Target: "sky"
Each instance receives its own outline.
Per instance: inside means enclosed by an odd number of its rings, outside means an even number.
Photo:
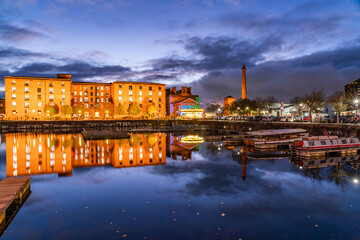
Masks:
[[[96,81],[100,82],[127,81],[140,81],[164,83],[169,87],[191,86],[194,94],[200,95],[200,102],[204,105],[209,102],[216,101],[217,93],[221,99],[229,95],[239,99],[241,95],[241,67],[246,64],[248,98],[253,99],[257,96],[274,96],[278,101],[282,100],[289,101],[292,97],[304,95],[314,90],[323,90],[326,95],[330,95],[336,91],[343,90],[346,84],[360,78],[360,0],[293,1],[281,0],[276,1],[260,0],[109,0],[0,0],[0,90],[4,96],[4,76],[24,76],[55,77],[57,73],[72,74],[72,81]]]

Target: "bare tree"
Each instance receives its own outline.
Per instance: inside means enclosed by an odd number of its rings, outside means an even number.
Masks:
[[[304,99],[304,103],[305,103],[309,110],[309,121],[312,122],[312,112],[322,108],[324,107],[326,102],[325,99],[323,92],[324,91],[313,91],[309,94],[305,95]]]
[[[260,115],[261,110],[265,109],[266,103],[266,102],[265,98],[264,98],[257,96],[255,99],[256,105],[258,112],[259,117]]]
[[[219,104],[207,104],[206,111],[207,112],[212,113],[216,113],[220,112],[222,108],[223,107]],[[219,110],[220,108],[220,111]]]
[[[276,102],[276,98],[274,96],[270,96],[266,98],[265,99],[265,108],[268,112],[270,114],[272,113],[272,109],[273,109]]]
[[[298,115],[299,116],[301,116],[301,112],[302,112],[304,106],[303,105],[304,99],[301,97],[296,96],[298,97],[293,97],[290,101],[290,102],[295,108]]]
[[[341,112],[345,110],[345,106],[344,101],[345,103],[345,97],[344,92],[340,91],[336,91],[336,92],[329,97],[328,96],[328,101],[330,104],[334,109],[336,113],[336,122],[339,123],[339,116]]]

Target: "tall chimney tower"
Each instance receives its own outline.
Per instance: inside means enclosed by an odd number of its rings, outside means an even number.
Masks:
[[[242,70],[242,89],[241,100],[243,100],[247,98],[247,94],[246,81],[246,70],[245,65],[243,65]]]

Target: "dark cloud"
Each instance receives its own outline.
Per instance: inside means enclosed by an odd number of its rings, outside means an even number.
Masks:
[[[48,55],[46,54],[40,53],[28,51],[29,50],[18,49],[18,48],[2,46],[0,44],[0,59],[4,58],[8,59],[22,57],[44,57]]]
[[[43,37],[45,36],[41,33],[25,26],[17,26],[0,19],[0,39],[4,41],[11,42],[16,42],[27,41],[31,40],[35,38]]]

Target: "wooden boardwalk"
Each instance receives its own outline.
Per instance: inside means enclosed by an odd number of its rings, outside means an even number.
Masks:
[[[3,232],[14,217],[22,205],[30,194],[30,177],[22,177],[20,178],[9,178],[3,179],[0,183],[0,237]]]

